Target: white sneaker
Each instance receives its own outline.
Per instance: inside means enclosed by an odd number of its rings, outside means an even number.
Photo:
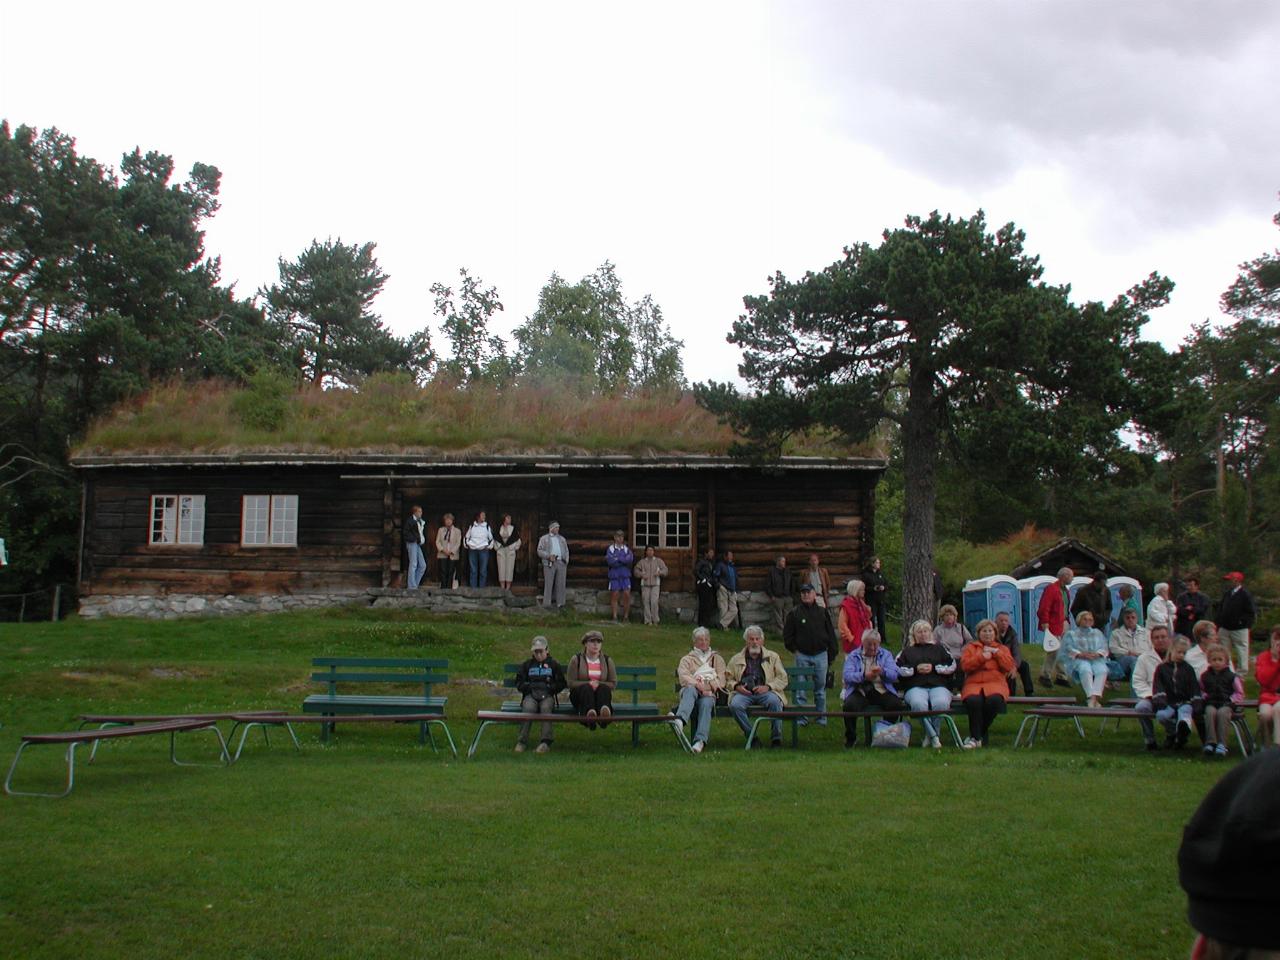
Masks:
[[[931,739],[931,745],[933,749],[941,749],[942,745],[938,736],[933,736]]]
[[[685,723],[684,719],[675,713],[671,713],[669,716],[671,721],[679,731],[684,732]]]
[[[696,755],[701,753],[705,746],[705,742],[701,741],[697,741],[692,744],[691,752]]]
[[[973,750],[979,746],[979,742],[970,737],[964,740],[961,747],[966,750]]]

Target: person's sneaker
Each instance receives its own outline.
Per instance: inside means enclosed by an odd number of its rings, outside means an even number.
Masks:
[[[809,723],[809,718],[805,716],[801,716],[796,721],[798,726],[802,727],[806,727]]]
[[[824,728],[828,726],[828,722],[826,718],[820,718],[816,720],[816,726]]]
[[[691,752],[695,755],[700,754],[703,750],[705,746],[705,741],[695,741],[691,747]]]
[[[535,749],[535,753],[542,754],[549,752],[550,746],[547,742],[544,741],[539,743]]]
[[[966,750],[973,750],[979,746],[979,742],[971,737],[967,737],[962,743],[962,748]]]
[[[1211,742],[1204,745],[1201,752],[1206,756],[1210,756],[1214,754],[1217,746]]]
[[[523,753],[526,749],[526,744],[522,742],[518,742],[515,744],[514,751],[516,753]]]
[[[770,743],[770,748],[780,748],[784,745],[781,739],[772,739]]]
[[[1228,756],[1229,752],[1227,745],[1224,743],[1219,743],[1216,748],[1215,752],[1217,756]]]
[[[609,705],[605,705],[600,708],[599,714],[601,721],[599,725],[602,730],[607,727],[612,714],[611,708]]]

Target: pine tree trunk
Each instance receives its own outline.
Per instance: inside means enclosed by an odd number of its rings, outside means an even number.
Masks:
[[[916,619],[935,620],[936,609],[932,586],[932,574],[934,567],[934,528],[936,493],[936,471],[940,446],[933,384],[931,375],[912,375],[902,430],[904,477],[904,566],[903,589],[904,633]]]

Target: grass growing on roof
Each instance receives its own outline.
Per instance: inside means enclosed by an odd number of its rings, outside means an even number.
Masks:
[[[332,747],[319,746],[314,726],[301,731],[305,750],[296,754],[283,736],[251,740],[242,762],[229,769],[172,767],[159,738],[108,742],[66,801],[0,798],[0,939],[10,957],[543,957],[577,952],[581,938],[612,956],[917,958],[922,955],[1159,958],[1181,954],[1190,940],[1174,862],[1181,826],[1209,786],[1233,763],[1144,752],[1133,724],[1080,742],[1065,724],[1032,751],[1012,751],[1015,716],[998,719],[992,748],[980,751],[843,751],[838,728],[802,730],[802,749],[746,752],[732,721],[716,720],[708,753],[691,759],[660,728],[646,728],[634,751],[626,724],[596,734],[561,727],[549,756],[512,755],[513,727],[490,729],[475,761],[455,761],[417,746],[413,730],[387,726],[340,728]],[[550,636],[553,655],[566,662],[587,625],[578,622],[424,617],[407,611],[335,611],[219,620],[69,622],[2,627],[7,660],[0,681],[0,754],[11,758],[20,733],[71,729],[77,712],[297,708],[309,691],[310,657],[321,655],[437,656],[450,658],[449,715],[458,742],[470,740],[475,709],[496,705],[505,693],[476,681],[501,678],[501,664],[522,658],[534,631]],[[675,660],[687,647],[688,627],[594,624],[619,663],[659,665],[659,703],[670,704]],[[47,746],[25,758],[20,774],[28,788],[58,781],[61,753]],[[716,646],[729,656],[740,643],[737,634],[715,633]],[[189,760],[210,747],[198,734],[182,745]]]
[[[245,388],[219,382],[169,383],[121,405],[92,425],[79,455],[100,455],[116,453],[316,452],[334,450],[369,453],[415,451],[449,456],[534,453],[642,455],[652,453],[725,455],[736,438],[687,393],[620,397],[576,392],[564,386],[520,380],[500,387],[486,383],[463,388],[439,379],[420,387],[406,376],[380,374],[356,389],[279,391],[278,382],[264,381]],[[795,438],[783,453],[840,456],[860,453],[824,433]],[[869,446],[860,452],[875,455]]]

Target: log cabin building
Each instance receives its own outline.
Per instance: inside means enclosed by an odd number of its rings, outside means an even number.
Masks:
[[[762,590],[768,568],[779,554],[802,566],[810,552],[818,551],[837,585],[861,571],[873,548],[875,491],[885,461],[866,457],[787,457],[764,467],[717,455],[428,455],[416,453],[332,453],[138,454],[122,452],[75,456],[72,461],[84,483],[78,582],[81,599],[179,594],[209,599],[248,595],[287,597],[350,595],[403,585],[407,563],[401,528],[414,503],[422,505],[428,523],[424,587],[437,583],[434,538],[444,512],[451,512],[464,532],[476,512],[484,509],[493,528],[510,512],[523,540],[515,570],[515,591],[531,593],[541,584],[535,545],[551,520],[559,520],[571,551],[568,587],[605,589],[604,551],[616,529],[623,529],[638,557],[650,543],[671,569],[664,591],[692,591],[695,559],[708,547],[734,550],[742,590]]]

